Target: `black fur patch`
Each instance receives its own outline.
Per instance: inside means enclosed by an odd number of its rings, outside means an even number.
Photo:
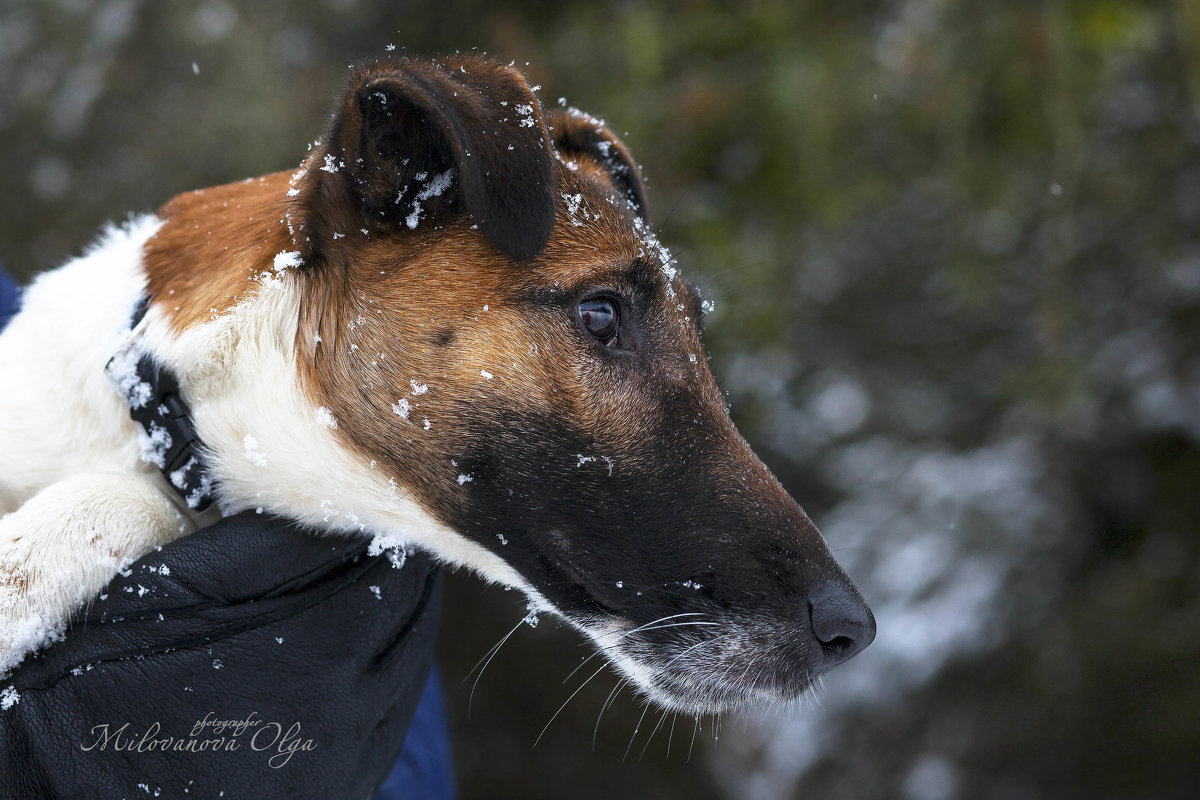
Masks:
[[[598,120],[572,109],[555,109],[551,114],[550,124],[553,131],[556,149],[565,156],[584,156],[592,159],[607,171],[613,182],[643,221],[649,223],[649,205],[643,178],[629,151],[619,139]]]
[[[750,607],[788,619],[799,613],[807,586],[837,569],[817,531],[798,507],[751,457],[731,459],[740,449],[709,410],[688,403],[685,394],[661,404],[652,435],[635,442],[600,441],[556,415],[523,407],[498,407],[472,421],[463,441],[470,443],[453,459],[466,481],[447,483],[435,501],[448,524],[506,560],[567,615],[584,622],[615,613],[638,625],[674,613],[704,611],[731,615]]]
[[[518,261],[528,261],[542,251],[553,227],[557,174],[550,138],[537,100],[517,71],[486,59],[461,56],[437,62],[387,58],[361,65],[352,72],[328,133],[308,172],[315,183],[336,185],[360,207],[362,221],[369,226],[412,228],[444,222],[447,216],[461,210],[472,216],[485,236],[504,254]],[[324,212],[319,206],[329,200],[329,193],[312,191],[303,200],[313,218]]]

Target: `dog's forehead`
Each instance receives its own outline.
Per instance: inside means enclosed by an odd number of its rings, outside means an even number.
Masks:
[[[685,289],[668,251],[607,178],[607,173],[587,158],[560,160],[560,177],[554,230],[544,251],[529,267],[527,282],[539,285],[556,284],[565,289],[592,286],[619,288],[656,286],[672,293]]]

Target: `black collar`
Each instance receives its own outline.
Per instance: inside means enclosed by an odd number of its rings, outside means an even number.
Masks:
[[[194,429],[189,406],[183,398],[175,372],[160,364],[151,354],[134,352],[111,358],[106,369],[130,409],[130,416],[141,429],[139,437],[143,460],[156,465],[190,508],[200,512],[208,509],[214,501],[213,481],[204,468],[201,443]],[[137,325],[145,314],[150,298],[143,295],[135,308],[131,322],[131,329]],[[129,371],[133,356],[137,358],[132,374],[116,375],[115,370]]]

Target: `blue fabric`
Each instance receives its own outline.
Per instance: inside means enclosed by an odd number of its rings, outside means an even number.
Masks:
[[[0,330],[2,330],[10,317],[14,315],[19,306],[20,290],[3,269],[4,264],[0,263]]]
[[[454,786],[449,738],[440,682],[435,663],[413,718],[400,756],[385,782],[373,800],[453,800]],[[0,265],[0,331],[19,308],[20,290]]]
[[[374,800],[452,800],[455,794],[449,738],[438,671],[435,663],[408,732],[401,754],[392,771],[375,796]]]

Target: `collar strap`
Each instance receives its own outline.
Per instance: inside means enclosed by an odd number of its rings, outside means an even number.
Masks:
[[[130,416],[141,428],[144,436],[138,436],[142,443],[143,459],[155,464],[192,510],[203,511],[210,507],[214,499],[212,480],[206,473],[201,456],[201,443],[194,430],[189,405],[183,400],[175,374],[148,355],[142,355],[137,362],[136,371],[138,380],[149,387],[149,400],[139,407],[130,406]]]
[[[189,406],[183,398],[176,374],[149,355],[131,350],[112,356],[105,370],[130,408],[130,416],[139,427],[138,435],[142,460],[155,465],[191,509],[204,512],[214,501],[213,481],[204,468],[201,442],[194,429]],[[149,298],[144,296],[135,309],[131,329],[136,326],[145,312]]]

